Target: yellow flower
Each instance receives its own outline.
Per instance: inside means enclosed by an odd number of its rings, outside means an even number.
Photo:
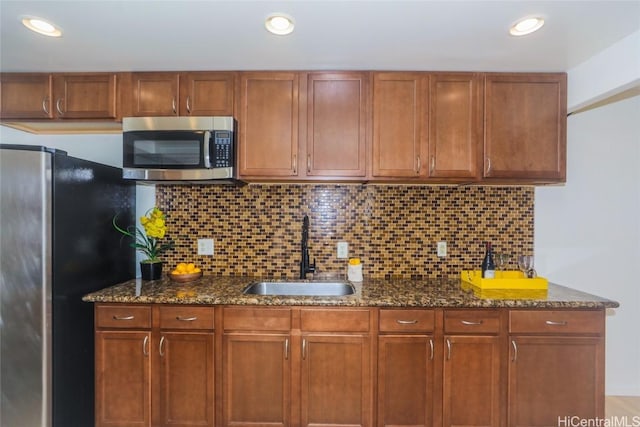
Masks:
[[[158,256],[165,250],[174,246],[172,241],[161,244],[158,240],[164,238],[166,233],[166,225],[164,213],[156,207],[148,211],[146,215],[140,217],[140,222],[142,229],[132,226],[125,229],[120,228],[115,222],[117,215],[113,217],[113,226],[121,233],[134,239],[132,246],[147,255],[149,261],[159,261]]]

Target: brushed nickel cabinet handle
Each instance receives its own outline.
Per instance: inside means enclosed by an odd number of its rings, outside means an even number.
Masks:
[[[187,317],[178,316],[177,315],[176,320],[180,321],[184,321],[189,322],[194,321],[198,319],[197,316]]]
[[[433,339],[431,339],[429,340],[430,352],[430,356],[429,360],[433,360],[434,358],[434,346]]]
[[[430,169],[430,173],[434,173],[433,172],[435,169],[435,156],[432,156],[431,159]]]
[[[134,318],[134,316],[133,315],[125,316],[121,316],[113,315],[113,320],[119,320],[117,321],[126,320],[133,320]]]
[[[516,342],[513,339],[511,342],[513,350],[512,362],[516,362],[517,360],[518,350]]]
[[[187,113],[191,113],[190,96],[189,94],[186,99],[186,107]]]
[[[463,325],[476,326],[484,324],[482,320],[477,321],[473,321],[461,320],[461,322]]]
[[[306,358],[306,339],[303,339],[302,344],[302,359],[305,360]]]
[[[45,96],[43,99],[42,104],[42,108],[44,112],[48,115],[50,114],[48,107],[49,96]]]
[[[149,336],[148,335],[144,337],[143,344],[143,354],[145,357],[149,355],[147,345],[149,340]]]
[[[490,173],[491,169],[491,160],[488,156],[487,161],[487,165],[486,174],[488,175]]]
[[[164,353],[163,348],[165,340],[165,336],[162,336],[159,345],[159,353],[161,357],[164,357]]]
[[[569,323],[566,321],[560,321],[546,320],[545,323],[546,325],[555,326],[565,326]]]
[[[176,98],[174,97],[172,100],[172,110],[175,115],[177,112]]]
[[[297,175],[297,155],[294,154],[292,159],[292,163],[293,175]]]
[[[446,341],[447,351],[447,360],[450,360],[451,358],[451,343],[449,339],[447,337]]]
[[[56,102],[56,109],[59,115],[64,115],[64,112],[61,107],[61,104],[64,98],[58,98]]]
[[[288,360],[289,358],[289,340],[287,337],[285,340],[284,346],[285,344],[285,360]]]
[[[307,172],[310,173],[311,173],[311,156],[309,153],[307,156]]]
[[[421,161],[420,156],[417,156],[416,159],[416,167],[415,171],[417,175],[418,174],[420,173],[421,165]]]
[[[404,325],[413,324],[417,324],[418,322],[418,320],[404,320],[398,319],[395,321],[399,324]]]

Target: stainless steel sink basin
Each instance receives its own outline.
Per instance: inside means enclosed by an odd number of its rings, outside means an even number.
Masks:
[[[265,295],[298,296],[345,296],[354,294],[355,291],[352,285],[346,282],[336,281],[312,281],[308,282],[300,281],[279,281],[275,282],[255,282],[248,285],[243,292],[244,294]]]

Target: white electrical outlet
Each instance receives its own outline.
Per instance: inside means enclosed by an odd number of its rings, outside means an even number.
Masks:
[[[214,239],[210,238],[211,239],[198,239],[198,255],[214,255]]]
[[[437,244],[437,256],[440,257],[446,257],[447,255],[447,242],[445,241],[439,241]]]
[[[337,245],[337,258],[340,259],[344,259],[348,258],[348,242],[338,242]]]

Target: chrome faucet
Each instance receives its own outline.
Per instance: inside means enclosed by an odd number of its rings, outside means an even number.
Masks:
[[[316,267],[315,262],[315,258],[313,264],[310,264],[309,250],[308,247],[309,223],[309,219],[306,214],[303,219],[301,249],[300,274],[300,279],[306,279],[307,273],[311,273],[315,272]]]

